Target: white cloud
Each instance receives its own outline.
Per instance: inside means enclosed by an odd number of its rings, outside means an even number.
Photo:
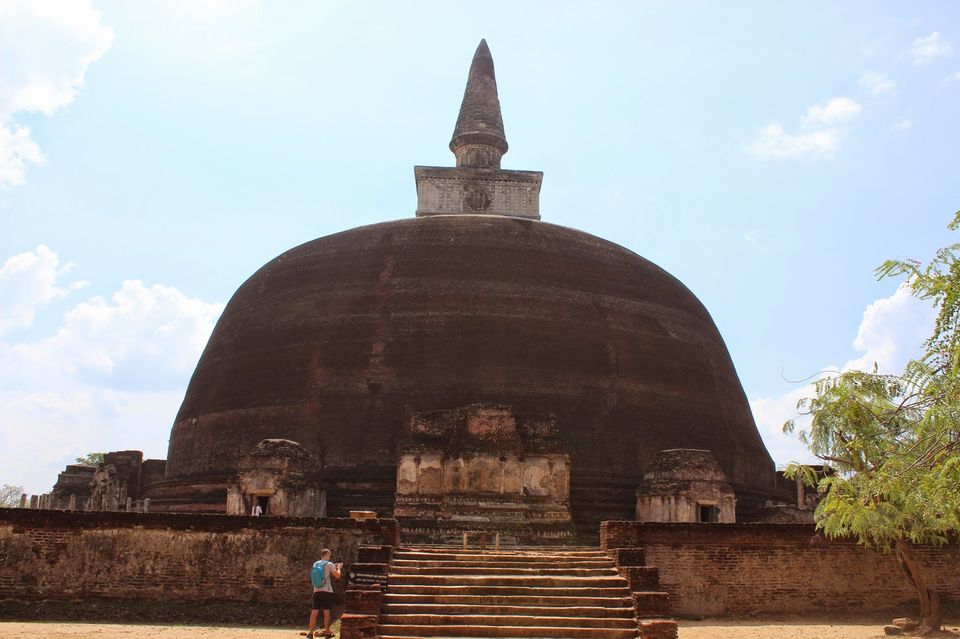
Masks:
[[[924,339],[933,331],[934,310],[930,304],[911,295],[907,287],[901,286],[892,296],[879,299],[866,307],[852,346],[864,354],[845,363],[842,370],[872,370],[875,363],[881,372],[900,373],[907,361],[917,355]]]
[[[23,484],[32,492],[48,491],[62,467],[75,457],[94,450],[137,448],[157,457],[165,455],[165,443],[189,377],[224,305],[191,298],[174,288],[126,280],[111,297],[96,296],[74,305],[63,314],[59,327],[45,338],[17,343],[0,343],[0,460],[0,483]],[[3,318],[9,326],[29,326],[35,313],[77,285],[61,283],[69,267],[60,267],[57,254],[42,246],[35,251],[7,259],[0,277]]]
[[[960,82],[960,70],[944,78],[943,82],[947,83],[948,82]]]
[[[804,127],[831,126],[850,122],[859,118],[862,111],[861,105],[850,98],[844,97],[835,97],[824,103],[809,107],[803,119]]]
[[[861,74],[857,83],[874,95],[888,95],[896,92],[896,84],[888,74],[878,72],[868,71]]]
[[[893,373],[901,372],[907,361],[918,355],[923,341],[932,331],[935,312],[929,304],[910,295],[908,289],[901,287],[889,297],[879,299],[867,306],[852,344],[853,348],[862,354],[848,361],[841,367],[827,365],[821,370],[859,370],[872,371],[875,363],[880,372]],[[807,384],[778,396],[753,399],[750,403],[759,430],[768,450],[777,464],[781,466],[793,461],[804,462],[814,461],[808,450],[799,442],[796,435],[784,435],[781,428],[786,420],[797,418],[797,401],[814,395],[813,384]],[[797,426],[802,429],[809,423],[808,419],[798,417]]]
[[[862,108],[860,104],[848,97],[835,97],[823,103],[809,107],[801,120],[802,125],[806,131],[797,133],[789,133],[779,123],[771,123],[761,128],[754,140],[742,146],[745,151],[763,159],[774,159],[807,156],[831,157],[838,151],[841,139],[848,133],[848,129],[841,126],[852,122],[859,118]]]
[[[0,120],[0,187],[21,185],[24,181],[28,164],[41,165],[45,163],[45,159],[39,147],[32,138],[28,127],[16,126],[8,129]]]
[[[904,117],[897,121],[891,126],[891,130],[896,132],[908,130],[913,127],[913,120],[908,117]]]
[[[65,313],[60,329],[54,335],[36,342],[13,345],[0,360],[4,369],[15,372],[16,378],[23,380],[35,375],[40,383],[55,374],[100,387],[161,389],[176,388],[190,374],[223,306],[189,298],[174,288],[158,285],[148,286],[134,280],[123,282],[121,288],[108,299],[98,296],[76,305]],[[0,381],[8,376],[0,371]]]
[[[58,255],[45,246],[40,244],[35,251],[22,253],[8,258],[0,269],[0,299],[3,303],[0,307],[0,336],[15,329],[28,327],[32,324],[36,311],[44,307],[54,300],[64,297],[69,291],[84,287],[87,283],[81,281],[58,285],[58,281],[72,269],[71,263],[60,267]]]
[[[788,134],[780,124],[771,124],[762,128],[755,139],[744,146],[745,150],[750,153],[764,159],[779,158],[788,158],[809,155],[830,157],[838,150],[840,141],[844,134],[842,130],[833,128],[798,134]]]
[[[953,47],[950,42],[942,38],[940,32],[933,32],[927,36],[921,37],[914,40],[911,51],[912,51],[914,64],[919,65],[929,63],[935,59],[952,55]]]
[[[49,115],[72,102],[83,85],[88,66],[104,55],[112,44],[113,32],[100,23],[100,13],[94,9],[89,0],[0,0],[0,60],[3,66],[0,76],[0,189],[22,184],[27,166],[43,164],[44,158],[29,129],[12,123],[17,114],[35,112]]]

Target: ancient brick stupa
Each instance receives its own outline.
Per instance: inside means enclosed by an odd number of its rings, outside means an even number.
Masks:
[[[739,519],[775,491],[775,470],[760,438],[730,356],[707,310],[679,280],[631,250],[584,232],[539,221],[540,172],[500,169],[507,149],[492,59],[485,41],[476,50],[451,144],[456,168],[415,167],[418,205],[416,217],[366,226],[310,241],[275,258],[250,277],[230,300],[201,357],[172,430],[164,479],[145,487],[155,510],[225,512],[228,491],[237,513],[284,490],[284,503],[312,503],[313,511],[277,513],[343,516],[355,508],[398,517],[412,537],[439,540],[459,530],[493,528],[521,541],[589,539],[603,519],[635,519],[638,492],[659,450],[693,449],[713,459],[734,496]],[[291,451],[288,462],[270,462],[253,478],[265,451]],[[319,496],[298,502],[297,490]]]

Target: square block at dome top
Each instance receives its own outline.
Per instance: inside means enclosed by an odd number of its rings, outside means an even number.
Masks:
[[[474,214],[498,215],[539,220],[539,196],[543,173],[536,171],[521,171],[475,168],[426,167],[416,166],[415,171],[418,205],[416,213],[417,217],[439,215]]]

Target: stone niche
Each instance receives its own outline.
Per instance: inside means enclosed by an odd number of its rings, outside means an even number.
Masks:
[[[232,515],[251,515],[258,503],[261,507],[263,516],[310,517],[326,517],[326,492],[319,477],[319,462],[298,443],[284,439],[264,439],[239,462],[237,476],[228,484],[226,512]]]
[[[708,450],[690,449],[673,449],[658,451],[637,492],[637,520],[646,522],[735,523],[736,495],[712,453]]]
[[[555,418],[551,416],[517,418],[509,407],[483,404],[467,406],[451,410],[416,414],[411,417],[399,447],[395,515],[400,520],[417,520],[421,527],[430,527],[429,522],[459,523],[452,528],[499,531],[530,523],[567,527],[571,525],[569,503],[570,457],[557,443]]]

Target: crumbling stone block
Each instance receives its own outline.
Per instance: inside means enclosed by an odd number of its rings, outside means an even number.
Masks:
[[[912,619],[906,618],[897,618],[892,620],[892,625],[899,627],[905,631],[910,631],[914,630],[918,628],[920,624]]]
[[[376,637],[376,630],[378,619],[378,615],[358,614],[346,613],[341,616],[340,639],[372,639]]]
[[[653,620],[641,620],[639,625],[640,627],[640,635],[642,639],[677,639],[678,635],[677,625],[676,621],[655,619]]]

